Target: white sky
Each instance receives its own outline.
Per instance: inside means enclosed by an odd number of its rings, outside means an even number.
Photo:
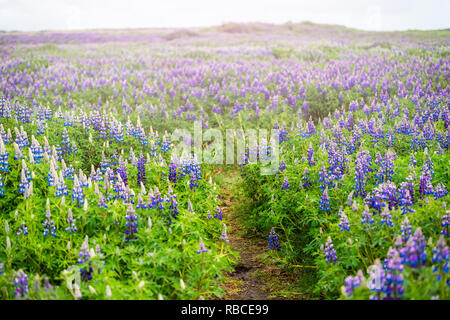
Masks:
[[[330,24],[338,24],[365,30],[441,29],[450,27],[450,0],[158,0],[4,0],[0,0],[0,30],[57,30],[80,29],[113,28],[178,27],[194,27],[218,25],[224,22],[260,22],[277,23],[309,21]]]

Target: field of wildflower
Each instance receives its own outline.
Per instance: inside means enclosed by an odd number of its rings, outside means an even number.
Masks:
[[[266,241],[266,260],[289,272],[299,270],[309,297],[317,299],[450,299],[449,236],[450,211],[446,207],[450,185],[450,87],[450,31],[365,32],[338,26],[317,25],[309,23],[276,25],[232,23],[210,28],[60,32],[1,32],[0,42],[0,299],[223,299],[226,280],[239,259],[239,247],[231,247],[227,229],[230,219],[223,211],[225,204],[215,175],[222,166],[239,174],[240,182],[235,189],[246,201],[240,206],[241,224],[248,234]],[[263,163],[251,160],[275,156],[272,149],[248,143],[234,164],[205,164],[193,154],[174,156],[173,130],[192,130],[196,122],[204,129],[274,129],[279,139],[279,169],[274,175],[261,174]],[[187,137],[183,137],[184,143],[195,144]]]

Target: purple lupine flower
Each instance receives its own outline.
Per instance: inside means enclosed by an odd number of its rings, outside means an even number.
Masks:
[[[9,153],[7,152],[6,151],[2,137],[0,137],[0,171],[7,173],[9,172]]]
[[[269,241],[269,249],[274,250],[274,249],[279,250],[280,250],[280,246],[278,241],[278,237],[273,227],[272,228],[268,237]]]
[[[312,146],[312,145],[311,141],[307,150],[308,165],[310,166],[314,166],[315,165],[315,161],[314,150]]]
[[[83,205],[85,201],[84,197],[83,186],[82,188],[82,183],[78,177],[79,176],[75,176],[72,192],[73,203],[74,202],[76,202],[78,207],[80,207],[80,205]]]
[[[21,269],[17,272],[15,279],[14,280],[14,285],[16,286],[15,293],[17,299],[21,299],[25,297],[28,293],[28,277],[26,273]]]
[[[4,189],[4,184],[2,175],[0,173],[0,195],[2,198],[5,194],[4,193],[5,190]]]
[[[223,213],[220,207],[218,205],[216,208],[216,212],[215,210],[216,213],[214,217],[220,220],[221,222],[223,218]]]
[[[328,263],[331,261],[335,262],[338,260],[331,237],[328,237],[327,241],[326,242],[324,252],[325,252],[326,262]]]
[[[202,238],[200,238],[199,243],[199,250],[197,250],[197,254],[203,253],[204,252],[208,252],[208,248],[207,250],[203,242]]]
[[[132,204],[130,203],[127,210],[127,214],[125,216],[126,223],[125,224],[126,229],[125,232],[126,237],[125,238],[126,242],[128,242],[139,238],[136,236],[138,223],[138,219],[135,213],[135,210]]]
[[[434,265],[433,268],[433,272],[437,273],[437,281],[441,280],[444,274],[449,274],[449,247],[447,246],[443,235],[442,234],[437,242],[436,247],[433,248],[433,252],[432,261]],[[450,280],[447,280],[447,283],[450,284]]]
[[[353,189],[348,196],[346,203],[349,207],[350,206],[352,205],[352,202],[354,191]]]
[[[443,216],[442,219],[441,225],[443,229],[442,228],[441,235],[443,235],[446,237],[450,237],[449,231],[450,219],[450,212],[448,209],[446,212],[446,215]]]
[[[309,178],[309,173],[310,175],[309,169],[306,167],[305,167],[302,178],[303,184],[302,183],[303,188],[307,188],[312,185],[312,183]]]
[[[385,155],[385,157],[381,157],[378,153],[376,162],[375,163],[379,165],[379,169],[377,174],[376,175],[376,176],[378,180],[378,184],[392,180],[392,177],[394,173],[394,165],[393,161],[398,158],[395,152],[390,150],[388,150]]]
[[[286,168],[286,166],[284,158],[282,158],[280,162],[279,168],[279,172],[283,172]]]
[[[404,279],[402,273],[404,268],[399,253],[397,249],[391,249],[388,254],[388,257],[385,261],[386,279],[385,284],[383,291],[386,295],[387,299],[400,299],[404,292],[404,285],[403,287]]]
[[[86,281],[92,280],[93,276],[93,271],[94,271],[91,264],[91,257],[88,243],[88,239],[86,235],[85,241],[84,240],[80,249],[79,255],[79,259],[76,264],[81,264],[86,265],[80,269],[81,276],[83,280],[84,281],[88,282]]]
[[[72,234],[72,232],[76,232],[77,230],[76,224],[76,219],[74,219],[72,214],[72,210],[70,207],[68,210],[68,215],[66,221],[69,225],[70,226],[64,229],[67,231],[69,231],[69,234]]]
[[[438,183],[435,188],[434,191],[435,200],[445,197],[448,193],[448,191],[446,189],[444,184],[442,183]]]
[[[360,287],[363,281],[365,281],[365,278],[361,270],[358,270],[357,275],[353,277],[354,276],[349,276],[345,279],[344,283],[345,287],[345,291],[347,295],[351,296],[352,295],[355,288]]]
[[[145,159],[141,151],[137,164],[138,172],[137,179],[138,185],[143,184],[145,184],[146,180],[145,167]]]
[[[362,224],[367,224],[367,228],[369,228],[369,225],[373,223],[374,223],[374,221],[367,205],[366,204],[363,212],[362,215]]]
[[[413,212],[415,211],[411,208],[410,208],[413,204],[412,198],[409,190],[407,189],[401,189],[402,193],[401,197],[400,198],[400,204],[402,212],[402,215],[404,215],[411,212]]]
[[[350,231],[350,227],[348,218],[345,214],[344,212],[340,212],[339,217],[340,215],[340,220],[339,227],[341,228],[340,231],[345,231],[343,230]]]
[[[169,181],[175,184],[176,186],[177,180],[177,166],[175,162],[171,162],[169,166]]]
[[[383,212],[381,214],[381,218],[380,222],[389,226],[392,227],[394,226],[392,220],[391,214],[390,211],[387,206],[385,206]]]
[[[321,168],[319,171],[319,182],[321,183],[320,187],[323,192],[327,186],[331,186],[331,181],[329,178],[327,170],[326,170],[324,165],[322,164]]]
[[[328,193],[328,186],[324,191],[320,199],[320,204],[319,208],[323,211],[330,211],[330,205]]]
[[[288,178],[289,177],[285,176],[281,189],[283,189],[287,191],[288,189],[289,191],[289,186],[290,188]]]
[[[120,177],[125,187],[128,186],[127,171],[126,163],[125,162],[121,156],[119,159],[119,165],[117,169],[117,174],[121,176]]]
[[[409,223],[408,217],[405,217],[405,218],[401,224],[401,231],[402,237],[401,235],[402,243],[405,244],[406,244],[411,236],[412,232],[412,227]]]
[[[407,264],[414,268],[421,266],[426,262],[427,258],[425,237],[423,235],[420,227],[417,228],[412,237],[410,237],[405,246],[399,249],[400,255],[403,264]]]
[[[56,228],[54,224],[54,220],[50,220],[51,216],[50,209],[50,204],[48,198],[47,200],[46,213],[45,218],[46,216],[46,220],[43,222],[44,230],[43,236],[44,236],[45,238],[50,231],[51,236],[56,237]]]

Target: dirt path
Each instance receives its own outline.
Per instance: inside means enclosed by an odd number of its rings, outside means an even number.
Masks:
[[[262,262],[262,256],[267,249],[267,244],[260,240],[252,239],[247,239],[242,236],[243,232],[238,223],[233,211],[234,207],[233,199],[222,199],[225,205],[223,211],[229,226],[229,236],[231,248],[240,253],[240,258],[234,268],[233,272],[228,275],[233,280],[224,287],[228,290],[225,299],[236,300],[264,300],[269,299],[270,292],[266,289],[267,285],[259,275],[263,271],[265,267]]]
[[[297,292],[299,287],[298,282],[301,274],[287,274],[285,270],[280,269],[276,264],[270,262],[268,258],[269,249],[267,237],[250,237],[240,222],[243,217],[239,215],[240,206],[245,199],[242,195],[238,187],[241,180],[238,170],[233,169],[229,170],[216,169],[214,172],[215,181],[220,189],[219,198],[223,203],[221,207],[224,214],[224,219],[227,224],[227,229],[231,247],[235,251],[239,253],[240,257],[234,267],[234,271],[227,275],[227,280],[222,285],[226,292],[223,299],[230,300],[257,300],[280,299],[304,299],[308,297],[304,292]]]

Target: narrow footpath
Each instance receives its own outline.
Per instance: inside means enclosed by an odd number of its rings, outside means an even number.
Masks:
[[[223,299],[228,300],[257,300],[280,299],[303,299],[305,295],[295,292],[294,277],[288,275],[277,267],[266,262],[266,257],[269,252],[267,237],[253,237],[248,235],[243,227],[238,221],[243,218],[239,211],[240,205],[244,199],[239,189],[239,185],[241,181],[238,170],[227,170],[215,169],[215,181],[220,189],[219,198],[223,203],[221,207],[224,214],[224,220],[227,225],[228,236],[232,250],[237,251],[240,257],[234,267],[234,271],[228,273],[227,280],[222,285],[226,292]]]

